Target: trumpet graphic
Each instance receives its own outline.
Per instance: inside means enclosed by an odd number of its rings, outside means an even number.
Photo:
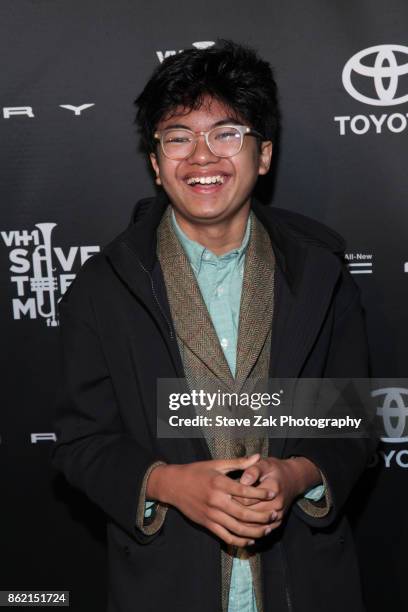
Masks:
[[[36,296],[37,311],[39,315],[47,319],[47,325],[55,328],[58,324],[56,317],[56,299],[55,292],[57,288],[57,279],[53,276],[51,238],[51,235],[56,223],[39,223],[35,225],[43,235],[43,244],[38,245],[33,252],[33,276],[30,280],[30,284],[31,290]]]

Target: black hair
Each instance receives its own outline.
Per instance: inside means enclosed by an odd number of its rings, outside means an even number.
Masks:
[[[200,108],[206,95],[213,97],[233,110],[237,117],[244,120],[266,140],[274,141],[277,134],[279,116],[277,100],[277,90],[270,65],[265,61],[251,48],[226,40],[221,40],[214,46],[203,50],[192,48],[167,58],[156,68],[144,89],[135,102],[137,109],[136,120],[141,136],[143,147],[149,152],[154,152],[157,142],[153,136],[159,122],[164,118],[170,117],[176,109],[182,107],[188,112]]]

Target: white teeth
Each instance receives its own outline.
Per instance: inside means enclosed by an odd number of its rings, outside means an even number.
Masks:
[[[187,184],[192,185],[194,185],[198,183],[205,185],[206,184],[223,184],[224,182],[224,177],[220,175],[215,175],[217,176],[213,176],[191,177],[187,179]]]

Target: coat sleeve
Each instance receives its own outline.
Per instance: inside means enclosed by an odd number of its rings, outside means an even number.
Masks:
[[[146,494],[147,482],[151,473],[158,465],[165,465],[165,463],[161,461],[157,461],[149,467],[145,474],[143,479],[139,496],[137,511],[136,522],[137,527],[146,535],[152,535],[161,529],[164,523],[168,508],[167,504],[157,503],[159,502],[154,503],[153,507],[149,509],[149,516],[147,516],[147,503]]]
[[[330,500],[330,510],[323,516],[313,518],[309,502],[302,500],[293,506],[294,511],[311,526],[320,527],[328,526],[338,518],[353,488],[366,468],[370,458],[378,443],[374,430],[369,427],[369,436],[358,438],[331,438],[319,439],[307,438],[291,440],[289,455],[303,456],[313,461],[322,473],[326,487],[326,495]],[[348,272],[344,269],[334,305],[335,310],[334,321],[324,374],[324,378],[352,378],[365,379],[370,375],[368,346],[363,309],[361,304],[359,290]],[[369,384],[366,390],[369,396]]]
[[[81,282],[77,279],[65,295],[60,304],[60,322],[62,357],[62,377],[56,424],[57,442],[53,451],[53,465],[63,472],[68,482],[82,491],[116,523],[141,543],[149,542],[155,535],[147,535],[137,528],[136,521],[139,499],[145,474],[148,468],[161,458],[153,455],[125,432],[121,419],[118,404],[98,334],[90,296],[82,276]]]

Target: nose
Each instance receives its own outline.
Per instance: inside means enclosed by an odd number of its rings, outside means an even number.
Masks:
[[[204,135],[200,134],[196,136],[197,138],[196,146],[194,151],[187,159],[188,162],[192,164],[205,165],[208,163],[215,163],[219,158],[211,152],[206,142]]]

